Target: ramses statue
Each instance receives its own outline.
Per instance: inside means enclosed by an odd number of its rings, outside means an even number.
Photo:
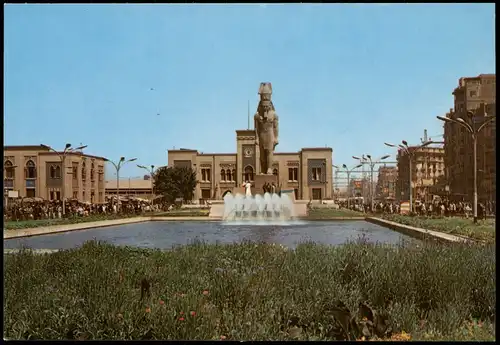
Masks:
[[[279,121],[273,104],[271,99],[272,91],[272,87],[271,83],[261,83],[259,89],[260,101],[258,105],[257,112],[254,117],[256,136],[256,143],[259,147],[260,155],[260,174],[272,174],[273,153],[275,148],[278,144],[278,125]]]

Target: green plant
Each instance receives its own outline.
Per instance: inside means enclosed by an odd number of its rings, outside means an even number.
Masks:
[[[168,251],[146,250],[89,242],[80,248],[47,255],[37,255],[27,250],[5,256],[4,337],[18,339],[188,339],[199,340],[222,339],[245,340],[330,340],[350,336],[358,338],[369,321],[361,313],[361,304],[369,305],[373,312],[389,324],[382,337],[443,340],[468,339],[479,333],[482,339],[494,338],[492,327],[495,313],[495,246],[451,245],[413,242],[395,247],[369,244],[362,240],[334,248],[305,242],[292,251],[277,245],[247,243],[228,245],[211,245],[197,242]],[[463,327],[479,321],[483,326],[474,335]],[[353,324],[344,332],[340,321],[343,317],[352,319]]]
[[[482,241],[493,242],[495,241],[495,221],[491,219],[483,220],[476,224],[474,224],[472,219],[457,218],[410,216],[395,214],[382,214],[379,217],[406,225],[431,230],[462,236],[465,236]]]

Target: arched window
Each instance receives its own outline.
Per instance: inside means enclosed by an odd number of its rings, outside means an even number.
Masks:
[[[232,171],[232,177],[231,181],[236,181],[236,171],[234,168]]]
[[[90,173],[91,181],[94,181],[95,179],[95,170],[94,163],[91,163],[91,169]]]
[[[50,177],[51,179],[55,179],[56,177],[55,167],[56,166],[52,165],[50,167]]]
[[[60,166],[56,166],[55,169],[55,178],[60,179],[61,177],[61,168]]]
[[[86,180],[86,166],[85,162],[82,162],[82,166],[81,170],[82,180]]]
[[[4,164],[5,172],[5,178],[8,179],[14,179],[15,175],[15,171],[13,165],[11,161],[7,160]]]
[[[278,176],[278,169],[274,168],[276,169],[273,169],[273,175]]]
[[[252,167],[250,166],[246,166],[244,172],[244,181],[253,181],[254,177],[254,171]]]
[[[27,179],[35,179],[36,177],[36,167],[35,163],[31,160],[29,160],[26,164],[25,175]]]
[[[227,179],[227,181],[232,181],[232,176],[230,168],[229,170],[228,168],[226,173]]]
[[[224,169],[221,169],[221,181],[226,181],[226,173]]]

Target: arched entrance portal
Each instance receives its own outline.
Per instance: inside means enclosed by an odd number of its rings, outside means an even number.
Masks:
[[[231,193],[231,190],[227,190],[222,194],[222,198],[224,198],[226,194]]]

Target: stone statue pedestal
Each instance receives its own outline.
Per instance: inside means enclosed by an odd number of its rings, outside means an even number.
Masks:
[[[245,195],[245,187],[238,186],[233,188],[233,192],[232,193],[234,197],[236,194],[240,194]],[[252,190],[253,192],[253,187]]]
[[[278,184],[278,176],[274,175],[260,174],[256,174],[254,178],[254,186],[252,189],[252,194],[254,195],[259,194],[263,195],[264,191],[263,186],[267,183],[271,184],[274,183],[277,191],[279,187]]]

